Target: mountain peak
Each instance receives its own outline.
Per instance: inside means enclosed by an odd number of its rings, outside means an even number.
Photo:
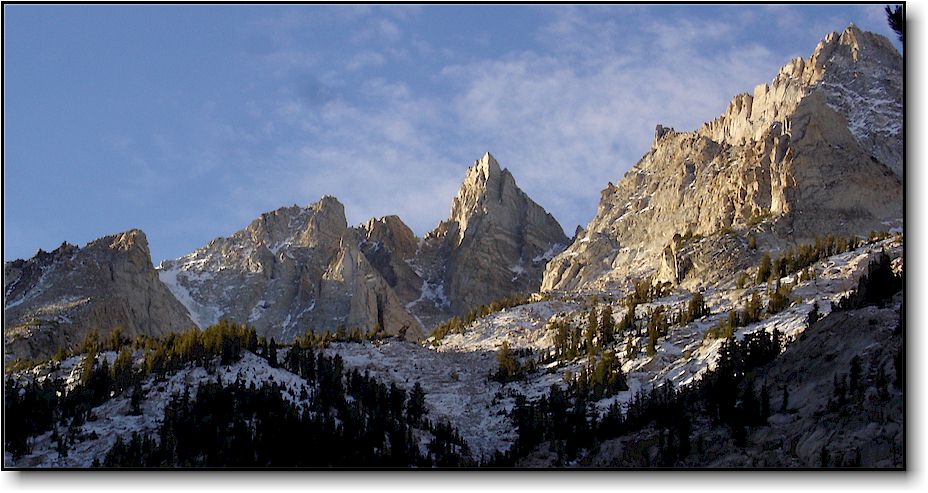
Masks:
[[[484,181],[488,181],[492,178],[501,175],[501,169],[497,160],[487,151],[480,159],[476,160],[468,171],[468,175],[475,174],[482,176]]]
[[[138,245],[147,250],[147,238],[144,232],[138,229],[130,229],[130,230],[114,235],[114,240],[111,246],[122,247],[122,249],[127,249],[133,246]]]
[[[320,200],[310,205],[310,208],[317,212],[329,209],[341,210],[344,216],[344,207],[342,203],[335,197],[330,195],[324,195]]]
[[[657,272],[660,278],[677,284],[684,278],[680,267],[704,269],[696,277],[712,275],[709,252],[733,252],[742,247],[720,241],[710,249],[689,252],[688,260],[677,257],[675,234],[715,235],[722,231],[753,231],[756,216],[769,217],[769,242],[794,242],[813,238],[819,234],[862,234],[901,218],[902,136],[902,59],[883,36],[861,31],[854,25],[825,37],[810,58],[795,58],[787,63],[772,81],[758,85],[752,94],[735,95],[722,115],[692,132],[673,133],[658,125],[651,148],[617,185],[604,189],[596,216],[589,226],[587,234],[548,264],[542,290],[556,290],[583,287],[621,286],[630,276]]]
[[[490,153],[486,152],[481,158],[475,161],[469,168],[458,192],[452,203],[451,219],[459,224],[459,242],[463,239],[470,218],[475,215],[485,214],[490,206],[497,207],[502,201],[502,197],[507,190],[518,195],[523,193],[516,185],[512,176],[508,171],[504,174],[498,162]]]

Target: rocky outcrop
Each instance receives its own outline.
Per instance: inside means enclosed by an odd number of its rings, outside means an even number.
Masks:
[[[399,298],[407,301],[417,299],[421,294],[422,281],[410,264],[416,257],[419,241],[411,229],[397,216],[392,215],[377,219],[373,218],[358,228],[361,238],[360,249],[369,262],[380,274],[387,283],[396,293]]]
[[[206,246],[176,260],[162,262],[160,276],[201,327],[224,318],[254,325],[260,334],[287,341],[310,330],[381,327],[389,334],[403,334],[410,339],[418,339],[433,325],[480,304],[518,293],[530,293],[538,289],[545,263],[568,242],[556,221],[518,188],[512,175],[487,154],[471,167],[453,204],[451,217],[421,240],[395,215],[371,220],[355,228],[347,226],[343,205],[330,196],[306,208],[295,206],[263,214],[246,228],[226,238],[216,238]]]
[[[343,237],[338,253],[323,275],[314,317],[319,325],[325,324],[331,327],[336,320],[346,327],[359,327],[369,330],[373,328],[382,328],[389,334],[396,335],[416,341],[423,336],[421,324],[406,311],[392,288],[376,271],[357,247],[358,239],[353,232]]]
[[[850,27],[839,36],[835,32],[822,40],[809,60],[795,59],[783,67],[772,83],[759,85],[752,94],[736,95],[723,115],[692,132],[680,132],[658,125],[651,148],[617,185],[610,184],[603,192],[597,214],[583,235],[548,265],[541,288],[548,291],[568,289],[619,290],[631,277],[653,275],[680,283],[683,269],[700,279],[713,277],[691,258],[692,268],[682,269],[680,262],[687,262],[673,244],[674,235],[720,238],[734,232],[741,242],[707,241],[693,255],[707,257],[724,255],[735,263],[722,268],[736,268],[744,262],[746,234],[755,235],[763,249],[776,249],[827,233],[860,234],[901,225],[902,210],[901,127],[901,59],[885,38]],[[706,258],[705,266],[718,264]]]
[[[426,311],[426,307],[447,315],[460,315],[479,305],[516,294],[526,294],[537,291],[546,262],[566,246],[568,239],[555,219],[518,187],[512,174],[506,169],[501,169],[495,158],[487,153],[468,169],[463,183],[452,203],[450,217],[424,238],[415,264],[424,280],[424,289],[429,296],[412,302],[411,308]]]
[[[4,266],[4,353],[11,358],[52,356],[58,348],[69,349],[80,343],[93,328],[103,337],[118,329],[127,337],[138,335],[157,336],[193,326],[186,310],[159,280],[158,275],[152,264],[147,239],[143,231],[131,230],[90,242],[83,248],[65,243],[52,252],[39,251],[33,259],[8,262]]]
[[[421,337],[422,331],[418,322],[407,313],[390,286],[360,251],[358,232],[348,227],[342,203],[332,197],[325,197],[308,207],[291,206],[263,214],[244,229],[226,238],[217,238],[204,247],[176,260],[162,262],[159,268],[161,278],[190,311],[195,322],[202,327],[223,319],[254,325],[260,334],[286,341],[310,331],[334,330],[339,326],[369,330],[378,326],[390,334],[403,334],[412,340]]]
[[[820,94],[827,105],[844,118],[848,129],[866,153],[875,157],[901,177],[903,173],[902,164],[902,58],[887,39],[877,34],[862,31],[852,24],[842,34],[832,33],[820,41],[810,59],[797,58],[784,65],[771,83],[758,85],[752,94],[741,94],[734,98],[723,115],[700,128],[697,132],[717,142],[738,145],[759,141],[772,125],[778,124],[789,131],[797,107],[809,94]]]
[[[680,284],[692,266],[692,260],[682,252],[683,239],[679,234],[675,234],[671,242],[662,250],[661,263],[658,271],[657,278],[660,282],[669,282],[675,285]]]

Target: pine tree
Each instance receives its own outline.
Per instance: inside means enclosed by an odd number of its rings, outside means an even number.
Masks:
[[[246,349],[254,353],[257,349],[258,345],[258,340],[255,327],[248,327],[246,334]]]
[[[509,347],[508,341],[503,341],[497,353],[498,370],[496,377],[500,382],[507,382],[518,377],[521,369],[519,364]]]
[[[770,292],[768,302],[767,311],[770,315],[778,313],[788,307],[791,303],[790,295],[792,287],[787,283],[782,285],[777,279],[775,288]]]
[[[736,285],[737,289],[743,289],[746,285],[748,281],[748,278],[747,273],[742,271],[738,277]]]
[[[82,360],[81,367],[81,373],[80,384],[86,387],[91,380],[96,361],[96,354],[92,352],[87,352]]]
[[[745,307],[743,325],[747,325],[761,320],[762,316],[762,303],[759,295],[755,290]]]
[[[278,368],[277,348],[277,344],[272,336],[268,344],[268,361],[269,365],[273,368]]]
[[[612,307],[609,303],[602,310],[600,321],[600,325],[599,329],[602,340],[601,345],[605,347],[612,344],[615,340],[616,325],[614,320]]]
[[[140,382],[136,380],[134,384],[130,400],[130,407],[129,414],[133,416],[138,416],[142,414],[141,405],[142,394],[142,390]]]
[[[590,308],[587,319],[587,329],[585,333],[585,342],[588,355],[589,354],[594,354],[595,350],[594,345],[594,338],[599,330],[599,326],[597,318],[597,314],[595,306]]]
[[[580,348],[583,340],[582,333],[582,327],[580,326],[575,327],[571,336],[570,353],[570,357],[571,359],[579,356],[580,352]]]
[[[648,328],[648,340],[646,352],[647,356],[651,357],[655,355],[656,351],[656,344],[658,337],[657,331],[656,327],[649,323]]]
[[[770,278],[771,274],[771,259],[768,253],[765,252],[761,260],[757,273],[755,277],[755,284],[759,284],[765,282]]]
[[[119,351],[112,368],[112,376],[116,390],[120,392],[128,388],[132,379],[133,362],[132,361],[132,353],[128,346],[124,346]]]
[[[407,404],[407,414],[410,424],[414,425],[419,423],[426,412],[425,405],[425,394],[419,382],[416,382],[409,396]]]
[[[849,390],[851,394],[855,394],[861,390],[861,360],[859,356],[855,355],[852,359],[850,364],[849,381]]]
[[[701,293],[697,291],[693,295],[684,311],[680,321],[681,325],[685,325],[709,314],[708,306],[707,308],[704,297]]]

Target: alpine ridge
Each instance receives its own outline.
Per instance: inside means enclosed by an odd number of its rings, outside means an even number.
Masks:
[[[821,41],[809,59],[797,58],[785,65],[771,83],[758,85],[753,94],[736,95],[720,117],[691,132],[680,132],[658,125],[651,148],[617,185],[610,184],[603,191],[596,216],[570,247],[548,264],[542,285],[543,291],[620,289],[630,278],[652,276],[677,284],[689,279],[710,280],[717,274],[752,265],[756,260],[746,246],[749,235],[762,247],[775,250],[810,240],[825,234],[862,234],[901,226],[902,200],[901,58],[884,37],[861,31],[852,25],[841,34],[833,33]]]
[[[141,230],[131,230],[93,240],[81,249],[66,242],[52,252],[39,251],[32,259],[7,262],[4,266],[4,354],[11,358],[50,357],[58,348],[69,349],[81,342],[91,330],[96,330],[102,338],[117,330],[130,339],[136,335],[159,336],[193,326],[186,310],[162,284],[152,264],[146,235]]]
[[[422,329],[418,322],[405,311],[397,296],[359,250],[358,231],[348,227],[343,206],[335,197],[326,196],[308,207],[292,206],[263,214],[244,229],[226,238],[217,238],[204,247],[176,260],[161,262],[159,276],[190,312],[194,320],[201,328],[223,319],[254,325],[260,334],[280,340],[289,340],[310,330],[335,330],[340,326],[370,330],[377,327],[392,335],[401,335],[414,339],[421,337]]]
[[[246,228],[227,238],[219,238],[182,258],[162,262],[159,269],[161,279],[187,308],[200,328],[223,319],[254,325],[260,334],[286,342],[310,330],[335,330],[340,326],[367,331],[378,328],[389,334],[419,340],[432,325],[479,305],[516,294],[527,294],[538,290],[545,262],[568,242],[555,219],[520,190],[509,170],[503,170],[489,152],[468,169],[463,183],[452,204],[451,217],[420,241],[397,215],[373,219],[357,227],[348,227],[343,205],[331,196],[305,208],[294,206],[263,214]]]

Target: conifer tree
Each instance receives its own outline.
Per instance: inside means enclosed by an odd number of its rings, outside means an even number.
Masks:
[[[268,362],[270,367],[275,368],[278,366],[277,351],[277,344],[272,336],[268,344]]]
[[[587,328],[585,334],[585,343],[588,354],[592,354],[595,352],[594,347],[594,338],[599,330],[599,326],[597,318],[597,314],[595,306],[590,308],[587,319]]]
[[[755,284],[759,284],[765,282],[767,282],[771,275],[771,259],[768,253],[765,252],[762,258],[755,277]]]
[[[140,382],[136,380],[133,387],[130,399],[130,407],[129,414],[133,416],[138,416],[142,414],[141,405],[142,394],[142,390]]]
[[[86,387],[91,380],[96,361],[96,354],[92,352],[87,352],[84,356],[81,363],[81,377],[80,384]]]
[[[743,320],[742,322],[744,326],[761,320],[763,307],[759,294],[755,290],[745,307]]]
[[[257,349],[258,345],[258,340],[256,330],[254,327],[248,327],[246,334],[246,349],[254,353]]]
[[[857,354],[851,359],[849,377],[849,390],[851,394],[855,394],[861,390],[861,359]]]
[[[658,338],[657,331],[656,327],[649,323],[648,328],[648,340],[646,352],[647,356],[654,356],[656,352],[656,343]]]
[[[124,346],[119,351],[112,368],[112,377],[116,391],[120,392],[128,388],[131,382],[133,365],[132,358],[132,353],[128,346]]]
[[[407,404],[407,414],[410,424],[417,424],[420,422],[426,411],[425,406],[425,394],[419,382],[416,382],[409,396]]]
[[[496,376],[499,381],[504,382],[510,381],[518,376],[520,372],[520,366],[518,362],[509,347],[508,341],[503,341],[497,353],[498,370]]]
[[[737,289],[742,289],[746,286],[748,278],[747,273],[746,273],[742,271],[739,276],[737,280],[736,285]]]
[[[625,355],[626,359],[633,359],[637,351],[633,341],[632,337],[628,337],[625,349]]]

